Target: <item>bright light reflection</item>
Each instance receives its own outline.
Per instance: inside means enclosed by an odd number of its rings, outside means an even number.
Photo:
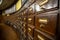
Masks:
[[[41,7],[38,5],[36,5],[36,11],[41,11]]]

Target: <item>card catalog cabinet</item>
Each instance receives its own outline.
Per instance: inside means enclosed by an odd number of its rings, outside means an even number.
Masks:
[[[36,16],[35,21],[36,29],[40,30],[44,30],[43,31],[52,35],[56,34],[55,33],[57,24],[56,25],[57,21],[57,17],[58,13],[56,12],[53,12],[49,13],[44,13],[37,15]]]
[[[33,36],[34,30],[34,26],[28,24],[28,33],[32,38]]]
[[[22,21],[22,17],[20,16],[18,17],[17,17],[19,21]]]
[[[27,28],[25,27],[27,27],[25,22],[24,24],[23,22],[23,27],[22,25],[23,29],[22,29],[24,33],[25,35],[26,33]]]
[[[58,13],[56,12],[58,12],[55,8],[49,9],[47,9],[43,8],[43,5],[42,8],[44,10],[39,11],[35,11],[40,9],[37,8],[36,10],[36,5],[38,8],[39,4],[37,2],[39,1],[35,2],[37,3],[32,3],[34,4],[33,7],[31,3],[31,6],[30,4],[28,8],[24,9],[25,8],[21,9],[23,11],[18,12],[14,15],[12,15],[6,18],[7,21],[5,23],[10,26],[11,26],[15,29],[17,29],[15,30],[19,33],[20,37],[20,40],[55,40],[56,34],[55,35],[57,26]],[[30,1],[31,1],[31,0],[27,0]],[[33,0],[34,1],[36,0]],[[27,3],[28,3],[28,2],[27,1]],[[26,6],[26,5],[25,4],[25,6]],[[24,7],[24,6],[23,5],[23,7]],[[54,10],[55,10],[55,11],[54,12]]]
[[[52,38],[51,38],[48,36],[46,35],[45,37],[45,34],[40,31],[36,30],[34,30],[34,40],[56,40]],[[46,36],[47,36],[47,37],[46,38]]]
[[[27,40],[33,40],[33,37],[28,34]]]
[[[26,18],[27,20],[26,16],[23,16],[22,19],[23,22],[26,22]]]
[[[28,16],[28,24],[34,25],[34,16],[30,15],[32,16]]]

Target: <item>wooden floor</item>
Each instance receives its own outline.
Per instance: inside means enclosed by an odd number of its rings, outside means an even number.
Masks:
[[[10,27],[2,23],[0,25],[0,40],[19,40],[17,35],[15,31]]]

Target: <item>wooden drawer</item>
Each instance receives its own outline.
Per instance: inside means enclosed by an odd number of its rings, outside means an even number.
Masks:
[[[22,17],[20,16],[19,18],[18,16],[18,20],[22,21]]]
[[[25,34],[26,34],[26,32],[27,28],[25,27],[27,27],[26,24],[27,23],[23,23],[22,27],[24,28],[22,29]]]
[[[56,40],[54,39],[50,36],[47,35],[40,31],[36,30],[34,32],[34,40]]]
[[[29,24],[34,25],[34,16],[29,16],[28,18],[28,22]]]
[[[22,38],[25,39],[26,39],[26,35],[23,33],[22,34]]]
[[[27,16],[27,10],[28,9],[24,10],[21,14],[23,16]]]
[[[35,5],[31,5],[28,9],[28,15],[34,15],[35,13],[34,14],[34,9],[31,7]]]
[[[22,18],[23,20],[21,21],[26,22],[26,18],[27,20],[26,16],[23,16]]]
[[[33,37],[32,37],[28,34],[27,40],[33,40]]]
[[[28,35],[29,33],[31,37],[32,36],[33,38],[34,26],[28,24]]]
[[[21,40],[26,40],[26,35],[22,34],[20,36]]]
[[[34,12],[30,11],[29,10],[28,17],[30,15],[34,15]]]
[[[55,12],[53,13],[46,13],[40,14],[36,16],[35,21],[36,29],[40,30],[44,30],[43,31],[48,33],[52,35],[54,35],[56,30],[56,27],[57,23],[56,25],[57,21],[57,13]]]
[[[23,12],[22,15],[23,16],[27,16],[27,13]]]
[[[22,30],[24,33],[25,34],[26,34],[26,30],[25,26]]]

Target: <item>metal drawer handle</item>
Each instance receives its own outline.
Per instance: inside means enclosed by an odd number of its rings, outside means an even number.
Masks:
[[[22,25],[25,26],[25,24]]]
[[[33,9],[32,10],[31,6],[29,10],[32,11]]]
[[[42,23],[43,23],[47,24],[48,20],[46,19],[39,19],[39,22]]]
[[[26,18],[23,19],[26,20]]]
[[[31,21],[33,19],[30,18],[27,20]]]
[[[41,6],[48,2],[48,0],[45,0],[41,3],[38,4]]]
[[[42,28],[46,26],[44,24],[40,24],[40,28]]]
[[[30,27],[29,29],[28,27],[29,33],[31,31]]]
[[[44,40],[44,38],[43,38],[39,35],[36,36],[40,39],[38,40]]]

